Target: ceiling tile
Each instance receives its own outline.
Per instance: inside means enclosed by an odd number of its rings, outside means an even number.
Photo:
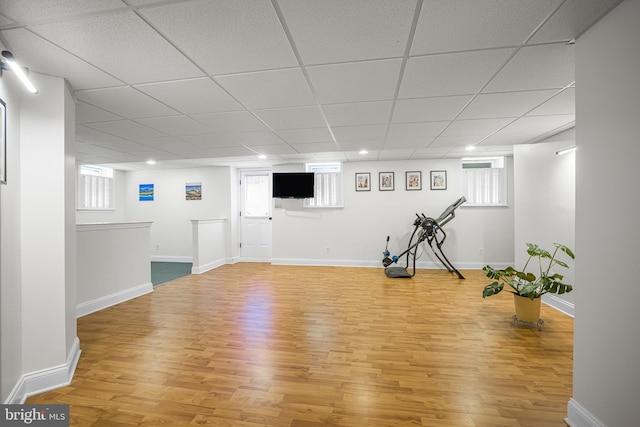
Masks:
[[[387,127],[386,125],[371,125],[369,126],[359,126],[337,127],[332,128],[334,134],[337,142],[340,143],[346,141],[359,141],[375,139],[384,140]]]
[[[411,139],[416,138],[425,139],[439,135],[448,123],[449,122],[443,121],[438,122],[409,123],[393,124],[390,127],[388,135],[388,139],[403,139],[407,138]]]
[[[330,0],[316,1],[280,0],[278,2],[304,64],[317,64],[381,58],[403,57],[416,5],[416,1],[378,0],[360,0],[356,1]]]
[[[574,45],[567,45],[563,43],[534,46],[526,46],[520,49],[516,54],[485,88],[482,92],[496,92],[547,89],[561,89],[575,82],[574,61]]]
[[[412,55],[513,46],[521,45],[539,24],[560,4],[561,0],[516,1],[510,0],[475,0],[471,2],[453,2],[449,0],[428,0],[423,3],[411,50]]]
[[[176,150],[175,153],[186,158],[213,158],[220,157],[243,156],[256,156],[255,152],[243,146],[233,146],[231,147],[199,148],[195,148],[191,150]]]
[[[124,118],[104,110],[81,101],[76,102],[76,123],[79,124],[95,122],[106,121],[118,120]]]
[[[472,97],[468,94],[463,96],[405,99],[401,99],[397,101],[394,112],[392,122],[394,123],[417,122],[453,120],[466,104]]]
[[[425,147],[430,145],[433,141],[434,137],[417,137],[413,138],[400,138],[394,139],[388,138],[384,146],[384,150],[399,149],[413,149]]]
[[[89,63],[130,84],[204,76],[202,72],[133,12],[116,14],[96,16],[30,27],[32,31],[48,39],[65,50],[83,58]]]
[[[221,133],[268,130],[264,124],[250,113],[246,111],[240,111],[238,112],[230,112],[192,115],[194,116],[192,117],[214,130]]]
[[[165,82],[148,84],[136,85],[135,88],[160,101],[174,108],[184,114],[224,112],[243,110],[244,108],[218,85],[208,77],[185,80],[180,80]]]
[[[216,81],[243,104],[249,108],[260,109],[310,105],[315,103],[312,93],[302,72],[298,67],[289,69],[230,75],[216,77]]]
[[[621,0],[567,0],[560,8],[536,33],[531,39],[532,43],[559,41],[568,41],[580,35],[586,30],[605,13],[620,3]]]
[[[575,114],[575,88],[568,88],[538,107],[527,115],[533,116],[542,115],[571,114]]]
[[[135,139],[166,136],[157,131],[130,120],[117,120],[119,121],[102,122],[87,124],[85,126],[126,139]]]
[[[190,117],[184,116],[172,116],[170,117],[158,117],[137,119],[136,122],[168,135],[175,136],[194,135],[211,133],[211,129]]]
[[[230,146],[238,146],[239,144],[235,141],[228,137],[221,134],[215,133],[211,133],[204,135],[193,135],[183,136],[179,139],[181,139],[199,147],[208,148]]]
[[[130,87],[119,87],[113,88],[78,91],[76,95],[78,99],[87,103],[123,117],[138,118],[175,115],[176,111],[152,98]]]
[[[550,98],[558,92],[557,90],[540,90],[536,91],[513,92],[503,93],[480,94],[468,105],[458,118],[461,119],[478,119],[508,117],[518,117],[523,115]]]
[[[351,151],[360,152],[361,150],[365,150],[370,152],[374,150],[379,150],[383,148],[384,144],[384,139],[368,139],[366,140],[359,140],[349,141],[345,140],[341,141],[338,141],[338,145],[342,151]]]
[[[517,120],[495,134],[481,142],[482,145],[497,145],[518,144],[527,142],[547,133],[557,130],[575,121],[575,115],[556,115],[552,116],[546,116],[524,117]]]
[[[442,136],[475,136],[484,137],[500,129],[513,121],[513,118],[496,118],[492,119],[457,120],[453,122],[443,131]]]
[[[274,9],[268,0],[241,1],[237,0],[195,0],[145,9],[141,11],[161,33],[180,46],[182,50],[210,75],[214,75],[271,69],[294,66],[298,64]]]
[[[74,90],[78,90],[99,87],[122,86],[121,81],[49,42],[22,28],[1,32],[12,47],[12,51],[21,63],[28,64],[31,70],[42,73],[67,78]]]
[[[324,127],[322,128],[299,129],[287,130],[279,130],[278,133],[285,141],[291,144],[330,143],[335,145],[332,136],[328,128]]]
[[[88,143],[96,143],[114,141],[123,141],[123,139],[117,136],[105,133],[105,132],[87,127],[83,125],[77,125],[75,129],[75,136],[77,141],[82,141]]]
[[[379,150],[378,155],[379,160],[408,160],[414,152],[414,149],[394,149],[387,150]],[[405,177],[399,178],[401,174],[398,174],[398,178],[397,176],[396,179],[403,179]]]
[[[57,0],[53,2],[38,0],[2,0],[2,14],[12,19],[17,22],[34,21],[56,19],[64,17],[80,15],[121,8],[125,5],[119,0]]]
[[[266,123],[271,129],[289,129],[312,128],[320,128],[326,125],[325,121],[319,106],[307,106],[303,107],[299,107],[275,109],[261,110],[254,111],[254,113]]]
[[[400,59],[392,60],[358,62],[308,67],[307,71],[320,103],[324,104],[367,101],[388,100],[394,97],[402,62]]]
[[[274,145],[261,145],[251,146],[249,147],[259,154],[265,155],[268,154],[292,154],[297,152],[292,147],[286,144],[278,144]]]
[[[334,142],[315,142],[313,143],[296,143],[292,144],[295,150],[300,153],[310,153],[331,152],[339,150],[337,146]]]
[[[470,145],[474,145],[483,138],[482,137],[476,136],[440,136],[435,138],[430,146],[431,147],[465,147]]]
[[[497,49],[493,50],[445,54],[409,58],[400,90],[399,97],[404,98],[474,94],[481,90],[486,83],[502,66],[514,50],[510,49]]]
[[[144,138],[134,141],[144,146],[149,147],[153,149],[168,150],[174,151],[180,149],[194,149],[193,145],[180,139],[172,137],[158,137],[154,138]],[[128,151],[133,152],[142,152],[138,149],[132,148]]]
[[[330,125],[331,126],[352,126],[363,125],[386,124],[390,117],[393,101],[371,101],[369,102],[337,104],[328,104],[321,106]]]
[[[255,132],[240,132],[228,133],[225,135],[243,145],[271,145],[286,144],[278,135],[273,132],[269,131],[259,131]]]

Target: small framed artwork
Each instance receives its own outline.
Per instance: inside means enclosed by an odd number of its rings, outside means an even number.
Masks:
[[[187,201],[194,200],[201,200],[202,198],[201,187],[201,183],[197,182],[199,183],[186,183],[185,188],[186,195],[186,199]]]
[[[357,173],[355,174],[356,182],[356,191],[369,191],[371,190],[370,181],[370,173],[366,172],[368,173]]]
[[[154,184],[139,184],[139,201],[153,201],[154,199]]]
[[[447,175],[446,171],[430,171],[430,190],[447,190]]]
[[[6,168],[7,164],[7,157],[6,150],[7,146],[6,135],[6,105],[2,99],[0,99],[0,184],[7,184]]]
[[[421,190],[422,188],[421,175],[421,171],[407,171],[406,174],[406,190]]]
[[[379,191],[393,191],[394,189],[394,172],[380,172],[379,175]]]

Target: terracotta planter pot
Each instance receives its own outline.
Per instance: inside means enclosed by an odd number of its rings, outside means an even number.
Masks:
[[[540,316],[541,298],[536,298],[533,300],[527,297],[519,296],[514,294],[514,299],[516,315],[518,320],[523,321],[530,322],[534,323],[540,321]]]

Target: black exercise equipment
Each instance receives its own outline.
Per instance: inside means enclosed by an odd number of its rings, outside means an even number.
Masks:
[[[438,218],[425,217],[424,213],[420,215],[416,213],[416,219],[413,224],[414,230],[410,238],[408,248],[399,255],[390,257],[390,253],[388,249],[389,236],[387,236],[387,244],[383,253],[384,257],[382,261],[387,276],[391,278],[410,278],[414,276],[416,272],[416,256],[419,244],[426,240],[437,258],[445,267],[450,272],[454,272],[461,280],[465,277],[455,268],[442,251],[442,246],[446,238],[446,234],[442,228],[446,224],[452,220],[455,216],[455,210],[466,201],[466,197],[462,197],[454,203],[446,208]],[[394,263],[404,256],[406,256],[406,266],[389,266]],[[412,262],[412,274],[408,270],[411,258]],[[414,244],[413,241],[417,234],[417,238]],[[435,241],[436,248],[432,245]]]

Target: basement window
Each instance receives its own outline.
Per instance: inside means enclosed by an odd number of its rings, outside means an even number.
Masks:
[[[342,179],[341,163],[337,162],[332,162],[328,163],[310,163],[306,164],[306,172],[314,172],[314,199],[305,199],[303,206],[311,208],[343,208]]]
[[[110,168],[94,165],[81,165],[78,169],[78,189],[77,206],[78,210],[114,210],[114,170]]]
[[[504,157],[493,157],[489,158],[480,158],[462,159],[462,192],[467,201],[465,206],[507,206],[507,174],[506,161]]]

